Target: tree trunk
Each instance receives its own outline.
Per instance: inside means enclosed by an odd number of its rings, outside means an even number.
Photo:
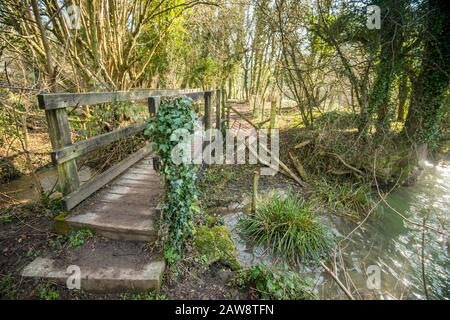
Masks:
[[[401,77],[398,90],[398,99],[399,101],[397,113],[397,121],[399,122],[403,122],[404,120],[406,102],[408,95],[408,82],[407,84],[408,79],[406,74],[403,74]]]
[[[448,22],[450,19],[450,5],[449,1],[430,0],[428,2],[429,9],[427,37],[425,37],[424,50],[422,61],[421,70],[418,77],[413,83],[413,89],[411,102],[405,124],[404,131],[408,139],[412,139],[431,144],[437,140],[440,132],[440,124],[446,108],[444,101],[449,85],[449,78],[447,72],[450,66],[450,43],[447,36],[450,32],[450,26]]]

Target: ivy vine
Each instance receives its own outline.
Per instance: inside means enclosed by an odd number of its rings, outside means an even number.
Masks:
[[[162,220],[164,246],[164,254],[166,259],[169,263],[174,262],[180,258],[184,241],[194,233],[194,226],[192,220],[193,216],[198,210],[197,198],[198,194],[196,186],[197,172],[196,166],[190,163],[175,161],[172,155],[178,151],[176,147],[180,142],[176,134],[180,129],[189,134],[193,134],[195,130],[197,115],[193,109],[193,103],[191,99],[186,97],[179,97],[162,100],[158,110],[156,116],[150,119],[145,133],[154,144],[154,150],[159,157],[161,162],[160,171],[164,176],[165,182],[165,194],[164,203],[162,207]]]

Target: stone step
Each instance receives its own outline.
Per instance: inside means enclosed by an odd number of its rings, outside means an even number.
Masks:
[[[82,260],[79,265],[69,264],[55,259],[38,257],[23,269],[22,276],[25,277],[36,278],[42,280],[49,280],[56,281],[64,285],[68,284],[68,277],[74,274],[73,268],[79,268],[80,274],[80,287],[86,291],[98,293],[146,292],[150,289],[159,290],[165,266],[164,260],[160,258],[152,259],[146,263],[138,264],[118,256],[115,262],[110,259],[106,259],[109,265],[105,265],[105,259],[102,254],[96,260],[92,258],[93,253],[89,253],[90,257],[85,264]],[[69,283],[73,283],[69,279]]]
[[[87,228],[91,229],[97,234],[111,239],[120,240],[145,241],[155,241],[157,236],[158,232],[155,222],[159,221],[160,214],[159,209],[145,205],[137,205],[129,206],[123,202],[105,202],[99,203],[87,212],[82,214],[72,216],[64,219],[70,228]]]

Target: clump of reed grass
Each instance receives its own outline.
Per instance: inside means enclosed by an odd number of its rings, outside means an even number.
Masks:
[[[243,234],[260,245],[267,246],[269,250],[274,256],[281,257],[286,261],[292,263],[297,263],[301,260],[318,260],[328,255],[333,247],[333,239],[331,233],[326,226],[319,222],[303,199],[300,199],[290,192],[286,195],[274,193],[267,197],[260,200],[256,212],[245,216],[239,221],[238,226]]]

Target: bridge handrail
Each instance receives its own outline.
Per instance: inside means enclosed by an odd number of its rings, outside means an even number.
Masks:
[[[102,187],[123,172],[129,167],[150,153],[151,149],[149,144],[100,174],[92,178],[87,182],[81,185],[76,162],[77,158],[113,142],[142,132],[147,127],[145,123],[135,124],[103,134],[95,136],[72,144],[70,126],[66,108],[84,105],[94,105],[106,103],[147,100],[149,113],[151,115],[156,113],[162,98],[180,95],[186,95],[196,101],[204,99],[205,112],[203,120],[206,129],[211,128],[212,100],[213,93],[216,101],[216,128],[222,127],[221,112],[224,108],[221,104],[221,90],[200,91],[189,89],[176,90],[143,90],[110,92],[62,93],[38,94],[37,97],[40,108],[45,110],[48,126],[48,131],[52,146],[51,158],[57,169],[60,188],[63,195],[62,202],[65,209],[69,211],[90,195]]]

